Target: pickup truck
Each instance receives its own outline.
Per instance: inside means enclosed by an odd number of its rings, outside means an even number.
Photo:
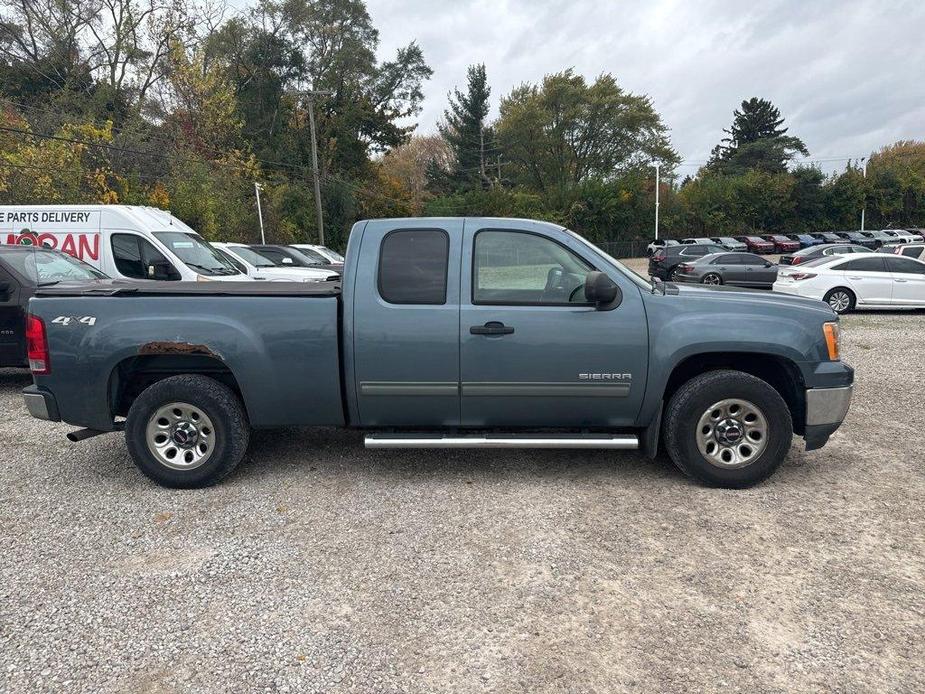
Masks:
[[[251,427],[344,426],[365,429],[365,445],[376,448],[513,448],[639,449],[653,458],[661,445],[680,470],[704,484],[741,489],[765,479],[783,462],[795,434],[804,437],[807,451],[823,446],[844,419],[852,395],[853,369],[839,360],[837,315],[821,301],[724,287],[682,286],[643,279],[573,232],[551,223],[514,219],[436,218],[362,221],[351,230],[342,283],[158,283],[42,288],[30,303],[28,355],[35,382],[23,394],[32,416],[85,427],[68,435],[72,440],[123,429],[129,454],[143,473],[166,487],[202,487],[230,474],[246,453]]]

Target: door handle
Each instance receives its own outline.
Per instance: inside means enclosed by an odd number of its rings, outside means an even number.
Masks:
[[[903,279],[894,279],[894,282],[901,283],[905,283],[909,280]]]
[[[849,276],[849,279],[854,280],[861,280],[864,278],[860,277],[854,276]]]
[[[491,321],[480,326],[478,325],[470,327],[470,334],[477,335],[504,335],[514,333],[514,327],[505,326],[502,322],[496,321]]]

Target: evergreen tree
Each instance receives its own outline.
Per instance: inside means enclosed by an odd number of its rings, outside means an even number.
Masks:
[[[713,149],[708,169],[727,174],[739,174],[755,169],[771,173],[780,173],[786,170],[787,163],[798,153],[806,156],[810,153],[801,139],[787,134],[788,128],[781,127],[784,121],[778,108],[765,99],[754,97],[741,103],[741,110],[736,110],[731,128],[723,131],[729,136]]]
[[[451,148],[456,159],[455,168],[449,175],[451,187],[458,189],[487,188],[490,182],[487,173],[490,159],[497,157],[497,148],[493,145],[494,139],[493,131],[486,124],[489,108],[490,87],[487,82],[485,64],[471,65],[467,71],[467,89],[464,94],[457,89],[449,97],[449,107],[444,113],[444,123],[440,125],[440,132]]]

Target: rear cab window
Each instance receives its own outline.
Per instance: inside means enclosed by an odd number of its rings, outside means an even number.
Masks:
[[[449,236],[446,231],[435,229],[410,229],[391,231],[381,240],[378,270],[378,291],[383,300],[392,304],[442,305],[446,303],[449,253]]]

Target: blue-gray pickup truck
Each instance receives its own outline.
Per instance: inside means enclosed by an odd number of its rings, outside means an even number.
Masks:
[[[661,445],[680,470],[710,486],[745,487],[767,478],[784,460],[795,433],[805,439],[807,451],[823,446],[845,417],[852,394],[853,370],[838,358],[838,317],[822,302],[771,293],[646,281],[573,232],[551,223],[512,219],[436,218],[363,221],[352,227],[341,284],[159,282],[42,288],[29,306],[28,354],[35,381],[23,394],[32,416],[85,427],[69,435],[72,440],[124,429],[129,454],[143,473],[166,487],[197,487],[213,484],[230,473],[245,455],[251,427],[346,426],[364,429],[368,448],[514,447],[640,449],[653,458]]]

